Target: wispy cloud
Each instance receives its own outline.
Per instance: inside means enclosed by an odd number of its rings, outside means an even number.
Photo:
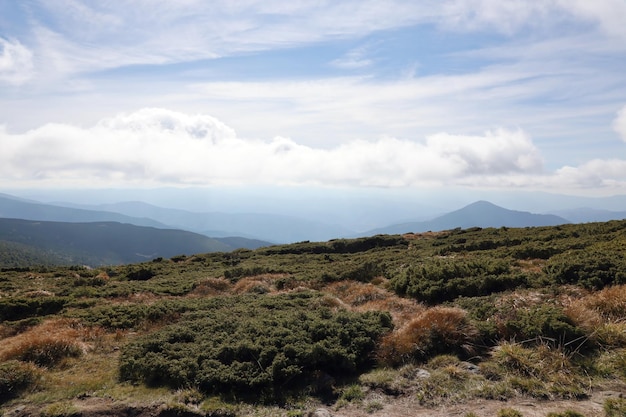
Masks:
[[[332,61],[330,64],[339,68],[348,69],[357,69],[364,68],[368,67],[372,65],[374,61],[368,57],[369,47],[366,45],[348,51],[345,55],[339,58]]]
[[[442,23],[447,28],[452,30],[475,31],[486,31],[495,30],[508,35],[524,29],[533,28],[549,33],[557,28],[562,28],[561,23],[567,23],[584,22],[595,26],[599,30],[610,36],[626,39],[626,29],[623,23],[626,18],[626,4],[621,0],[539,0],[535,1],[517,0],[504,1],[492,0],[452,0],[443,3],[443,16]]]
[[[33,54],[29,49],[16,40],[8,40],[0,37],[0,82],[5,82],[9,84],[19,85],[25,82],[31,78],[33,74]]]
[[[613,128],[620,136],[623,141],[626,142],[626,106],[624,106],[618,113],[613,123]]]

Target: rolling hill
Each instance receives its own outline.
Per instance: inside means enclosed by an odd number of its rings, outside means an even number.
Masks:
[[[458,228],[483,227],[522,227],[549,226],[570,223],[570,221],[555,215],[531,213],[506,209],[486,201],[478,201],[458,210],[443,215],[428,221],[396,224],[366,232],[363,236],[378,234],[398,234],[410,232],[440,231]]]

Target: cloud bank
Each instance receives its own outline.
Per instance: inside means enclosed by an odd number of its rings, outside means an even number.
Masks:
[[[244,184],[403,187],[458,185],[478,187],[530,187],[542,184],[551,187],[590,187],[623,186],[626,182],[626,160],[591,161],[579,167],[564,167],[552,174],[544,172],[541,154],[527,134],[523,130],[496,129],[479,136],[471,136],[439,133],[418,141],[387,137],[374,141],[353,141],[328,149],[305,146],[289,138],[277,137],[268,141],[239,138],[233,129],[211,116],[199,114],[193,115],[155,108],[146,108],[139,111],[102,120],[92,127],[84,128],[63,124],[48,124],[21,134],[12,134],[0,128],[0,183],[7,185],[22,185],[53,184],[59,186],[79,186],[234,185]]]

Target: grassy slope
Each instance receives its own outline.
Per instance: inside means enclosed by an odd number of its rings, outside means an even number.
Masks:
[[[250,403],[264,401],[270,404],[253,410],[260,415],[303,415],[319,398],[338,408],[352,406],[374,413],[386,404],[381,398],[411,398],[426,408],[479,399],[531,398],[535,400],[583,399],[599,388],[610,386],[623,390],[626,385],[626,264],[626,222],[519,229],[478,229],[297,244],[173,258],[156,262],[99,269],[71,268],[41,268],[6,270],[0,273],[0,382],[5,389],[3,410],[27,403],[48,415],[67,415],[96,400],[113,408],[114,404],[154,404],[204,415],[253,414]],[[343,345],[334,326],[348,313],[355,323],[367,311],[384,311],[392,316],[394,328],[377,338],[377,328],[361,327],[362,345]],[[293,303],[293,316],[313,328],[321,322],[327,333],[297,333],[302,343],[293,340],[294,362],[281,358],[288,348],[272,349],[291,334],[288,304]],[[237,342],[194,337],[202,333],[217,334],[215,322],[236,322],[230,332],[244,335]],[[300,391],[276,399],[276,383],[288,375],[295,377]],[[367,345],[370,336],[376,339],[375,346],[367,348],[369,360],[350,363],[350,354]],[[258,384],[265,397],[241,398],[246,384]],[[232,384],[237,365],[258,378]],[[219,375],[194,367],[203,360],[218,360],[211,369],[222,369]],[[286,329],[282,337],[258,327],[257,323]],[[324,345],[324,340],[334,340],[336,350]],[[342,373],[332,373],[338,362],[344,367]],[[303,378],[300,367],[317,378]],[[167,375],[158,381],[149,375]],[[615,399],[614,408],[626,406]],[[276,371],[269,378],[269,365]],[[210,314],[217,319],[202,320]],[[275,317],[273,324],[263,320]]]

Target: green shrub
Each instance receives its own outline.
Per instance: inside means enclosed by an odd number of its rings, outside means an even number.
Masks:
[[[22,362],[15,360],[11,360],[0,363],[0,404],[18,395],[25,390],[35,385],[39,378],[40,373],[36,367],[32,364]]]
[[[576,326],[570,318],[565,314],[561,308],[553,305],[542,304],[528,308],[518,308],[511,312],[511,317],[509,317],[501,323],[498,335],[500,339],[508,340],[525,341],[534,340],[555,345],[574,348],[580,347],[586,336],[586,332],[582,329]],[[579,340],[581,343],[574,343]]]
[[[131,281],[146,281],[154,277],[157,274],[153,270],[146,268],[135,269],[130,271],[126,274],[126,278]]]
[[[4,298],[0,299],[0,321],[12,321],[19,320],[31,317],[41,316],[58,313],[65,305],[68,299],[61,297],[47,296],[36,298],[23,298],[19,297],[11,298]]]
[[[575,411],[571,410],[566,410],[563,412],[558,412],[560,413],[552,412],[548,413],[545,417],[585,417],[584,415]]]
[[[526,285],[526,279],[524,275],[512,273],[508,262],[487,257],[481,257],[467,260],[436,259],[406,268],[391,278],[390,283],[391,288],[400,295],[407,295],[429,303],[439,303],[453,300],[459,297],[472,297],[486,295]]]
[[[626,416],[626,398],[609,398],[604,401],[603,407],[606,417],[622,417]]]
[[[523,417],[523,415],[520,411],[510,408],[503,408],[498,411],[497,417]]]
[[[593,289],[597,290],[609,285],[622,284],[626,284],[626,261],[621,253],[617,253],[613,251],[596,251],[587,249],[585,250],[569,251],[551,258],[549,262],[544,268],[544,272],[557,284],[573,284],[582,286],[589,289]]]
[[[339,399],[347,402],[360,401],[364,399],[365,395],[360,385],[356,384],[352,384],[347,386],[342,389]]]
[[[273,401],[279,399],[284,392],[317,384],[324,378],[340,378],[358,373],[372,366],[375,360],[371,355],[380,336],[391,328],[391,318],[385,313],[372,312],[360,314],[343,311],[334,312],[326,308],[313,309],[310,305],[311,296],[299,295],[256,298],[247,296],[213,299],[213,308],[189,315],[178,324],[169,326],[125,347],[120,360],[120,375],[124,379],[174,387],[196,386],[205,394],[224,394],[239,398],[253,397],[255,401]]]
[[[193,308],[193,301],[184,300],[180,301],[174,301],[166,300],[147,305],[145,304],[129,304],[99,305],[87,310],[72,311],[68,316],[78,318],[86,323],[112,329],[128,329],[136,327],[144,323],[165,321],[170,322],[174,321],[179,317],[181,313]]]

